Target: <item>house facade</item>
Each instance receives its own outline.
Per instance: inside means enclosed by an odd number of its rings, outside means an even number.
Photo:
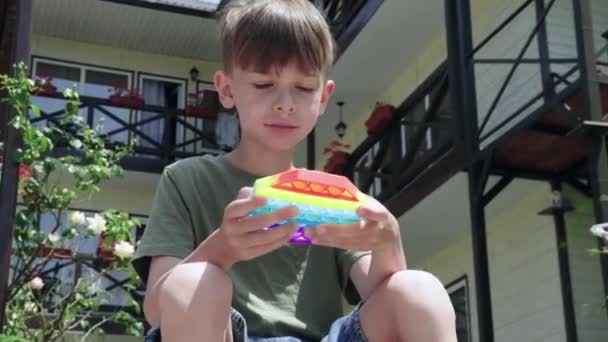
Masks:
[[[538,341],[604,341],[608,335],[606,303],[606,261],[588,251],[602,245],[588,230],[597,220],[597,192],[584,169],[590,162],[578,140],[563,143],[572,129],[548,125],[539,110],[552,100],[544,91],[559,96],[582,78],[579,3],[589,4],[592,25],[587,35],[592,38],[596,70],[608,76],[608,4],[602,0],[577,1],[567,0],[473,0],[461,2],[386,0],[366,9],[373,1],[362,1],[352,18],[366,18],[365,25],[354,35],[347,26],[337,38],[342,47],[332,75],[337,84],[336,96],[316,127],[314,141],[298,147],[296,166],[322,169],[327,159],[322,149],[337,137],[334,128],[339,119],[337,101],[343,101],[348,127],[343,141],[353,146],[346,173],[364,190],[384,201],[399,218],[409,268],[433,272],[448,289],[456,309],[459,341]],[[60,97],[63,89],[75,86],[82,98],[81,116],[91,127],[102,123],[108,143],[135,143],[136,153],[125,164],[125,176],[103,184],[101,192],[71,209],[97,213],[114,207],[146,221],[162,167],[176,160],[204,154],[223,154],[238,144],[238,114],[220,106],[212,84],[214,72],[222,67],[212,14],[219,5],[193,1],[169,1],[33,0],[31,14],[32,31],[29,64],[33,76],[50,80],[57,90],[34,98],[45,114],[38,125],[50,125],[65,103]],[[479,153],[492,148],[485,176],[483,161],[468,162],[458,147],[459,108],[453,102],[462,84],[453,76],[468,75],[451,64],[466,32],[468,16],[472,55],[469,96],[475,101],[475,128],[483,128],[476,145]],[[378,101],[394,105],[396,125],[388,126],[378,133],[370,135],[365,124]],[[532,126],[558,135],[562,140],[525,139],[515,134]],[[479,203],[471,199],[471,177],[486,178],[481,189],[483,230],[479,230]],[[126,294],[120,288],[110,291],[112,306],[126,305]],[[539,156],[574,156],[566,161],[552,159],[541,166]],[[117,102],[113,95],[132,92],[131,102]],[[129,341],[137,338],[115,335],[112,339]],[[565,94],[555,102],[571,104]],[[535,115],[542,119],[526,124],[526,119]],[[74,276],[66,268],[57,277]],[[599,81],[601,92],[608,85]],[[464,27],[464,36],[455,32]],[[578,88],[567,94],[580,94]]]

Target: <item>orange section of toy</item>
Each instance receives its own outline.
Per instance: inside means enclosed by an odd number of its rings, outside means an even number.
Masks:
[[[357,188],[345,177],[317,171],[297,169],[285,172],[279,175],[276,183],[272,187],[274,188],[307,194],[322,197],[332,198],[344,200],[357,201]]]

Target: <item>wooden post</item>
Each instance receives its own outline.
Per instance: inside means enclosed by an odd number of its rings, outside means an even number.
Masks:
[[[2,136],[4,143],[2,177],[0,184],[0,333],[3,329],[5,308],[12,247],[12,238],[14,223],[17,192],[18,170],[19,166],[15,161],[15,153],[20,141],[19,133],[11,125],[7,125],[15,114],[13,108],[1,108],[0,117],[6,118],[3,124],[4,129]],[[6,8],[0,22],[4,25],[0,42],[3,47],[0,61],[9,60],[9,66],[17,62],[29,63],[30,56],[32,0],[5,0]]]

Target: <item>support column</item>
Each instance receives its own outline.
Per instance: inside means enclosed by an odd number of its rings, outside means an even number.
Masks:
[[[315,141],[315,130],[314,127],[307,137],[306,154],[307,152],[307,169],[312,170],[316,169],[315,168],[316,158],[315,148],[316,150]]]
[[[469,197],[475,278],[478,327],[480,341],[489,342],[494,341],[490,279],[486,235],[485,206],[483,198],[487,177],[488,165],[492,161],[477,161],[479,154],[479,133],[478,116],[476,102],[475,77],[473,59],[473,46],[470,1],[466,0],[457,1],[451,0],[445,0],[445,9],[448,50],[448,66],[451,102],[455,125],[455,144],[462,147],[469,163],[468,176]]]
[[[574,302],[571,279],[567,236],[565,219],[564,215],[567,210],[573,210],[564,207],[564,202],[552,209],[552,214],[554,220],[558,257],[558,263],[560,275],[560,280],[562,299],[565,326],[566,338],[566,342],[576,342],[578,341]],[[562,187],[560,181],[555,180],[551,182],[551,190],[559,192],[561,198]]]
[[[11,124],[4,129],[4,146],[2,174],[2,179],[0,183],[0,333],[3,328],[6,297],[12,245],[12,237],[14,225],[18,174],[18,164],[14,162],[16,150],[19,145],[20,139],[17,132]],[[6,0],[10,2],[8,14],[10,12],[10,4],[16,8],[16,19],[14,23],[15,31],[10,28],[6,32],[14,31],[16,35],[12,37],[13,43],[6,52],[13,56],[9,59],[14,62],[22,62],[29,64],[30,56],[32,0]],[[5,113],[0,114],[9,118],[15,117],[14,109],[4,107]],[[10,18],[3,18],[2,22],[10,25]]]
[[[589,0],[572,0],[576,34],[578,58],[580,67],[583,108],[582,114],[585,120],[601,121],[603,112],[600,95],[598,75],[596,68],[595,48],[593,42],[593,29],[591,15],[591,6]],[[589,182],[591,187],[594,206],[594,214],[596,223],[605,222],[608,217],[608,206],[600,200],[602,195],[608,195],[608,162],[606,145],[603,136],[596,134],[591,136],[588,145],[588,162]],[[604,286],[604,293],[608,298],[608,255],[600,255],[600,261]],[[604,242],[598,239],[598,245],[601,249],[604,246]]]

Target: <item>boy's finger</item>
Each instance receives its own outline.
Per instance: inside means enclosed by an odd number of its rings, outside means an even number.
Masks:
[[[260,232],[261,234],[271,233],[282,230],[286,233],[279,234],[271,240],[264,244],[254,246],[248,249],[246,253],[252,258],[269,253],[282,246],[288,241],[291,236],[297,229],[297,224],[295,229],[290,229],[286,227],[281,227],[273,230]]]
[[[299,226],[295,223],[288,223],[283,225],[276,228],[260,231],[250,232],[247,236],[245,243],[248,246],[252,246],[252,247],[265,245],[272,244],[276,242],[281,241],[286,242],[297,230]]]
[[[241,225],[244,232],[255,231],[264,228],[269,227],[277,223],[282,222],[297,215],[299,211],[297,207],[293,206],[289,206],[269,213],[256,216],[245,217],[239,221],[239,225]]]
[[[375,206],[371,205],[372,206],[362,206],[357,209],[357,215],[364,219],[369,221],[382,222],[388,221],[390,217],[390,213],[382,207]]]
[[[226,208],[224,213],[224,217],[230,219],[236,219],[244,217],[251,211],[264,206],[267,202],[265,198],[257,197],[252,198],[244,198],[236,200],[230,203]]]

